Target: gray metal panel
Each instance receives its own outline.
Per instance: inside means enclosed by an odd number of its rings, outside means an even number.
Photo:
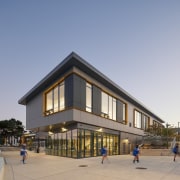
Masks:
[[[93,85],[92,92],[93,90],[92,104],[93,102],[92,107],[93,109],[92,110],[94,114],[99,115],[101,114],[101,90],[97,87]]]
[[[72,75],[68,77],[65,79],[65,107],[68,108],[73,107],[73,76]]]
[[[123,103],[121,101],[117,100],[117,121],[119,122],[123,122]]]
[[[86,81],[78,76],[74,74],[73,77],[73,107],[75,107],[79,109],[84,110],[86,109]]]

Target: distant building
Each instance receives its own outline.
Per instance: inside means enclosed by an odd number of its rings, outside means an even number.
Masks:
[[[142,138],[146,133],[151,125],[155,125],[161,128],[164,121],[148,109],[120,87],[75,53],[73,52],[67,57],[45,77],[17,102],[20,104],[26,105],[26,127],[34,132],[49,133],[46,138],[46,153],[48,154],[75,158],[79,158],[99,156],[101,147],[106,144],[109,154],[110,155],[129,154],[133,147],[137,143],[142,143]]]

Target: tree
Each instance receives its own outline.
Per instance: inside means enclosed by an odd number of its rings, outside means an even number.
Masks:
[[[161,136],[162,134],[162,129],[165,128],[161,125],[155,124],[151,125],[149,125],[149,128],[145,131],[147,132],[151,135],[156,136]]]
[[[0,144],[7,145],[7,143],[11,145],[13,144],[13,139],[16,139],[16,141],[20,141],[19,140],[22,135],[24,130],[24,125],[23,127],[22,122],[13,118],[9,119],[11,120],[1,120],[0,123]]]
[[[172,128],[166,128],[168,127],[162,129],[162,136],[166,137],[166,136],[170,137],[174,137],[175,135],[175,130]]]

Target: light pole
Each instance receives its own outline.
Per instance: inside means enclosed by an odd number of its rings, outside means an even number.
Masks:
[[[172,128],[171,124],[166,123],[168,124],[166,124],[167,136],[167,150],[168,148],[169,136],[168,127],[171,126]]]
[[[166,141],[167,145],[167,150],[168,148],[168,128],[169,124],[167,122],[166,127],[166,137],[167,143]]]
[[[167,150],[168,148],[169,136],[168,126],[169,127],[171,128],[175,126],[167,123],[166,125],[167,135]],[[171,134],[170,133],[170,135],[171,135]]]

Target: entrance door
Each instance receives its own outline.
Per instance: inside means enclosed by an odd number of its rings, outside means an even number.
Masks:
[[[100,156],[101,154],[102,141],[102,137],[101,133],[95,132],[94,135],[94,156]]]
[[[111,155],[119,154],[118,153],[118,136],[116,135],[108,134],[104,134],[103,137],[103,146],[106,146],[108,150],[108,154]]]

